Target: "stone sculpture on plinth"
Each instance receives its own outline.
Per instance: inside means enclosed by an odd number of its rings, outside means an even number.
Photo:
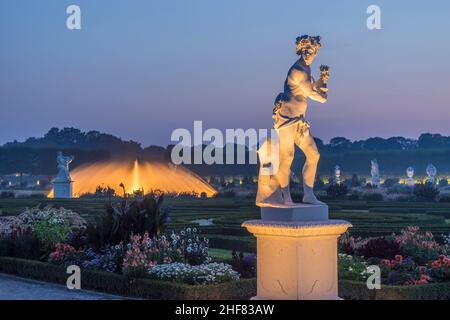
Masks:
[[[340,185],[341,183],[341,170],[339,165],[336,165],[334,171],[334,183]]]
[[[406,181],[406,185],[408,185],[410,187],[414,187],[414,169],[413,167],[408,167],[406,171],[407,178]]]
[[[261,209],[261,219],[243,222],[243,226],[257,237],[257,295],[254,299],[338,299],[337,274],[337,238],[352,225],[344,220],[328,220],[328,206],[316,198],[313,189],[320,154],[310,133],[310,125],[305,117],[308,99],[323,103],[327,101],[329,70],[329,66],[321,66],[320,80],[315,81],[311,72],[311,65],[321,46],[320,37],[304,35],[296,39],[296,52],[300,57],[289,70],[284,86],[284,91],[276,97],[273,111],[274,127],[277,135],[266,140],[258,150],[260,165],[256,203]],[[294,203],[291,197],[289,184],[295,145],[304,152],[306,159],[303,169],[303,203]]]
[[[70,176],[69,171],[69,164],[74,160],[74,156],[63,156],[62,152],[58,150],[57,155],[58,172],[53,182],[54,189],[54,198],[73,198],[72,191],[72,186],[73,182]]]
[[[437,171],[436,167],[432,164],[429,164],[426,169],[426,173],[428,177],[428,182],[432,184],[435,184],[436,182],[436,177]]]
[[[374,159],[372,160],[371,161],[371,178],[372,176],[371,182],[372,186],[380,187],[380,177],[379,166],[377,160],[378,159]]]

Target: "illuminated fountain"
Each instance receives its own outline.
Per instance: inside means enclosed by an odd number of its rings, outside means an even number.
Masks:
[[[106,162],[99,162],[86,164],[79,166],[73,170],[71,174],[73,181],[73,193],[76,198],[87,193],[95,193],[98,186],[112,188],[118,193],[122,189],[121,184],[122,182],[126,192],[131,194],[142,190],[146,193],[157,190],[167,193],[178,194],[191,193],[195,193],[200,196],[203,193],[210,197],[216,193],[216,190],[200,177],[189,170],[181,166],[174,166],[169,164],[163,163],[143,161],[139,162],[135,159],[134,163],[128,160],[114,160]],[[48,195],[51,197],[52,193]]]

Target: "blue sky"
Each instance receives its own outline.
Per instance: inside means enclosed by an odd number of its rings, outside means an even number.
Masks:
[[[316,74],[320,63],[331,65],[329,100],[325,105],[310,103],[308,113],[314,135],[325,140],[338,136],[359,139],[375,136],[386,137],[400,135],[416,138],[421,132],[438,132],[450,136],[450,61],[450,41],[450,1],[331,1],[197,0],[108,0],[42,0],[1,0],[0,8],[0,143],[44,134],[49,128],[71,126],[86,130],[98,130],[141,142],[145,146],[152,144],[165,145],[170,142],[170,133],[177,128],[192,128],[194,120],[203,120],[203,128],[269,128],[274,97],[280,92],[288,69],[295,62],[294,44],[296,36],[305,33],[321,35],[323,45],[313,69]],[[82,15],[82,30],[69,31],[66,27],[66,7],[71,4],[80,5]],[[374,3],[381,7],[382,30],[366,29],[366,7]]]

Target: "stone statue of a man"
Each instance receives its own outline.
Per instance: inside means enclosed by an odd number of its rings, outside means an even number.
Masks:
[[[275,107],[273,111],[274,127],[278,134],[278,157],[277,161],[278,169],[271,177],[262,177],[261,170],[258,183],[257,206],[293,206],[289,188],[291,165],[294,158],[295,145],[303,151],[306,157],[302,173],[303,177],[304,203],[317,204],[322,204],[313,193],[313,188],[318,162],[320,156],[314,140],[309,131],[310,126],[305,118],[308,98],[318,102],[323,103],[327,101],[327,84],[329,76],[329,66],[321,66],[321,79],[316,82],[312,76],[310,67],[321,47],[320,37],[304,35],[296,39],[296,52],[300,57],[289,70],[284,86],[284,91],[277,96],[275,102]],[[260,147],[259,153],[261,169],[275,161],[260,156],[265,153],[260,151],[274,141],[268,141]]]
[[[55,179],[55,181],[60,182],[67,182],[71,181],[71,178],[69,172],[69,164],[74,160],[74,156],[63,156],[62,152],[58,150],[57,155],[57,157],[58,173]]]

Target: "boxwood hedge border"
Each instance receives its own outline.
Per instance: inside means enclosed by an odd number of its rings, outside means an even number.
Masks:
[[[431,283],[420,285],[399,286],[381,285],[381,289],[377,290],[369,290],[364,282],[360,282],[347,280],[339,280],[339,296],[344,299],[361,300],[450,300],[450,282]]]
[[[214,285],[191,285],[146,279],[131,279],[121,275],[112,273],[82,269],[81,274],[81,285],[82,289],[90,290],[129,297],[160,300],[239,300],[248,299],[255,295],[256,289],[256,283],[254,279],[246,279]],[[32,279],[56,283],[65,285],[68,277],[65,268],[48,263],[9,257],[0,257],[0,272],[4,273]]]
[[[162,300],[247,300],[256,295],[256,279],[246,279],[214,285],[191,285],[146,279],[131,279],[118,274],[82,269],[81,285],[83,289],[136,298]],[[339,296],[344,299],[359,300],[450,300],[450,282],[432,283],[423,285],[401,286],[392,286],[382,285],[380,290],[369,290],[364,282],[345,280],[339,280]],[[0,273],[13,274],[21,277],[61,284],[65,285],[68,275],[65,268],[48,263],[11,257],[0,257]]]

